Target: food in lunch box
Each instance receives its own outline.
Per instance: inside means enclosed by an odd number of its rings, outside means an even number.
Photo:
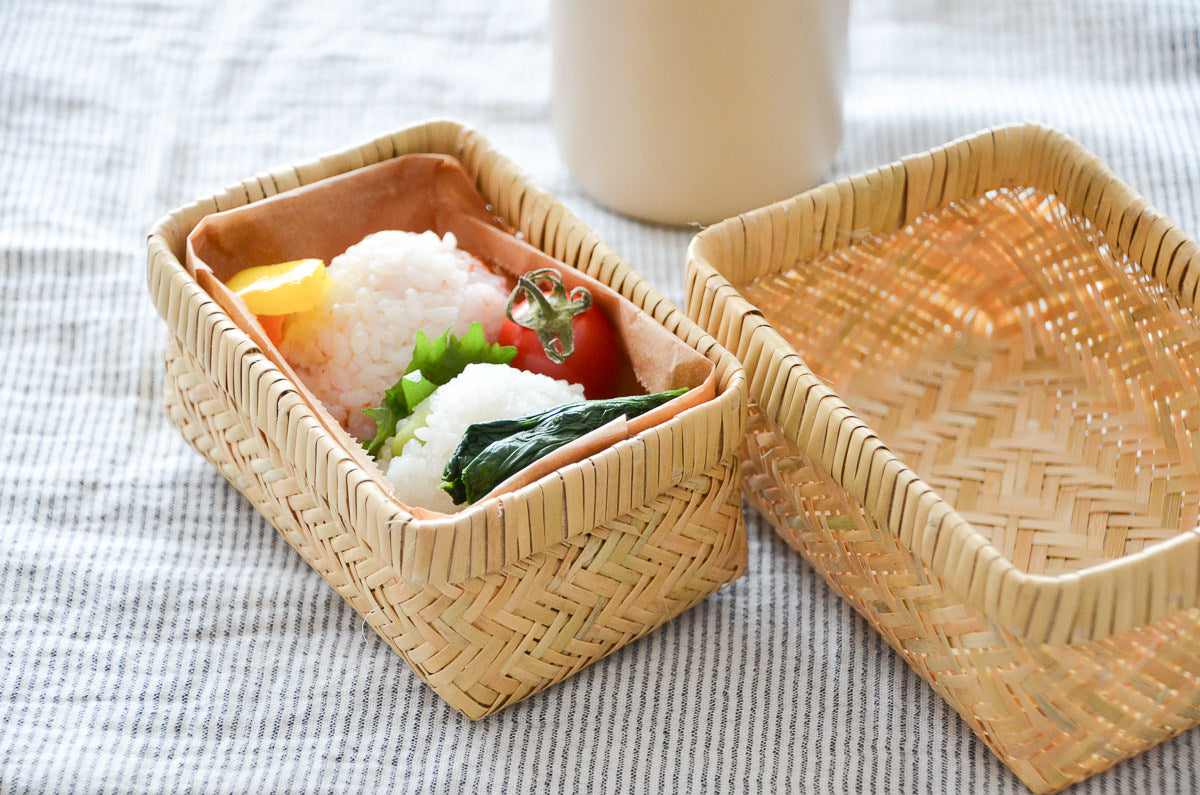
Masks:
[[[480,322],[487,337],[494,340],[503,321],[508,292],[505,279],[492,273],[481,261],[456,247],[455,236],[390,230],[371,234],[332,260],[326,269],[331,283],[318,306],[290,316],[283,325],[279,350],[338,423],[359,440],[374,437],[374,421],[363,410],[379,405],[380,396],[397,382],[412,358],[417,332],[440,336],[446,329],[464,335],[472,322]]]
[[[618,419],[637,417],[685,393],[688,389],[682,388],[653,394],[577,402],[572,401],[535,414],[510,420],[500,419],[473,424],[466,428],[458,445],[444,468],[441,488],[451,495],[455,504],[472,503],[533,462]]]
[[[602,281],[560,263],[513,231],[482,198],[462,165],[444,156],[414,155],[395,158],[204,218],[187,236],[187,265],[197,282],[288,380],[278,387],[295,389],[316,420],[371,479],[392,484],[389,490],[419,516],[532,484],[547,475],[595,455],[714,397],[717,379],[714,364]],[[562,315],[537,336],[537,316]],[[628,404],[599,405],[610,398],[643,397]],[[591,477],[581,469],[569,477]]]
[[[442,489],[443,474],[468,429],[481,422],[517,419],[543,410],[583,401],[583,388],[539,374],[518,370],[506,364],[469,364],[461,373],[431,393],[397,429],[397,433],[385,444],[378,460],[401,500],[409,504],[449,513],[458,510],[450,492]],[[475,499],[487,491],[472,494]]]
[[[557,270],[545,267],[521,276],[507,299],[502,331],[496,333],[496,292],[503,279],[492,275],[480,261],[456,248],[454,237],[389,231],[372,234],[324,267],[319,260],[308,259],[246,269],[234,275],[226,285],[244,300],[283,352],[335,416],[341,415],[405,503],[448,513],[473,502],[533,462],[618,419],[636,417],[683,393],[686,389],[614,399],[623,365],[620,342],[609,320],[584,286],[567,291]],[[369,407],[354,411],[362,392],[390,376],[393,384],[372,393]],[[448,329],[432,340],[424,327],[437,322]],[[490,342],[496,337],[516,343],[510,346]],[[373,436],[357,414],[374,424]],[[468,323],[461,337],[454,331]]]
[[[250,311],[255,314],[272,341],[277,345],[282,341],[282,323],[291,314],[316,308],[327,293],[332,281],[322,260],[313,258],[275,264],[250,267],[239,272],[227,283],[227,287],[242,299]]]
[[[601,308],[593,304],[591,295],[584,287],[578,287],[568,293],[557,271],[545,267],[523,275],[509,298],[505,321],[500,329],[499,343],[516,348],[513,366],[582,385],[586,396],[592,400],[615,397],[618,391],[622,365],[621,347],[615,330]]]
[[[482,497],[528,465],[619,418],[634,418],[688,391],[681,389],[652,394],[586,401],[583,386],[511,366],[517,349],[486,342],[482,327],[474,322],[461,340],[449,332],[432,341],[419,331],[413,361],[402,378],[385,393],[380,407],[367,411],[377,422],[376,438],[364,446],[385,472],[401,500],[413,505],[449,513]]]

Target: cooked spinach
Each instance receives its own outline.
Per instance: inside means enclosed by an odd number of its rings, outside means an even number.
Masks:
[[[472,503],[509,477],[540,458],[621,416],[632,418],[651,410],[686,392],[686,388],[651,394],[567,404],[519,419],[495,421],[470,425],[444,470],[442,488],[450,494],[455,504]]]

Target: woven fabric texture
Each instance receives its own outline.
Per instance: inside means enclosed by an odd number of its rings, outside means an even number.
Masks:
[[[462,792],[1024,792],[1023,787],[934,692],[753,513],[748,516],[750,556],[747,576],[660,629],[560,685],[475,724],[442,703],[214,469],[189,448],[162,412],[165,329],[145,289],[145,232],[163,212],[269,168],[351,145],[426,117],[451,115],[478,130],[558,197],[671,300],[682,304],[685,249],[695,230],[653,227],[608,213],[579,192],[559,158],[550,127],[546,2],[368,3],[101,0],[85,4],[13,0],[0,5],[0,431],[8,446],[0,476],[0,792]],[[845,134],[830,177],[845,176],[997,123],[1034,119],[1076,137],[1193,237],[1200,231],[1200,8],[1190,2],[1119,0],[962,2],[855,0],[852,9]],[[1200,732],[1191,731],[1070,790],[1083,793],[1189,792],[1200,782]]]

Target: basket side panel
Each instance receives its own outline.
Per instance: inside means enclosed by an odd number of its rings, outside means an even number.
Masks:
[[[472,719],[482,718],[568,677],[701,601],[745,571],[747,551],[733,456],[706,471],[696,473],[623,516],[502,569],[452,585],[418,587],[403,581],[355,530],[357,510],[349,494],[335,506],[324,491],[310,486],[295,462],[303,452],[279,449],[271,437],[254,427],[233,398],[203,371],[199,361],[173,338],[168,342],[165,399],[168,416],[187,440],[257,507],[286,540],[443,699]]]
[[[1200,609],[1185,610],[1159,622],[1100,641],[1067,646],[1028,644],[989,621],[981,612],[956,598],[945,583],[831,478],[826,470],[796,447],[785,430],[764,417],[752,406],[744,463],[746,496],[791,547],[799,551],[840,596],[846,599],[963,718],[981,739],[1036,792],[1052,792],[1092,775],[1200,722]]]

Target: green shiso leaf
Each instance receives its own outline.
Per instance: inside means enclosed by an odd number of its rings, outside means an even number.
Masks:
[[[455,504],[472,503],[514,474],[538,459],[621,416],[633,418],[685,393],[688,389],[679,389],[654,394],[566,404],[523,418],[470,425],[444,470],[441,488],[449,493]]]
[[[396,383],[400,386],[406,405],[414,410],[421,402],[435,391],[438,385],[426,377],[420,370],[407,374]]]
[[[448,331],[431,341],[422,330],[417,333],[412,361],[396,384],[386,391],[379,407],[364,410],[365,414],[376,421],[375,437],[363,445],[367,453],[376,459],[388,439],[394,436],[398,424],[409,416],[420,402],[426,398],[438,387],[450,381],[472,363],[509,364],[517,353],[516,348],[487,343],[482,325],[475,321],[460,339]]]

